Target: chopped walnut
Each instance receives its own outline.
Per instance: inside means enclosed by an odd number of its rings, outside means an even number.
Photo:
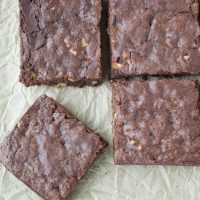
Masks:
[[[142,145],[138,142],[140,141],[135,140],[131,140],[130,143],[130,144],[135,146],[138,150],[142,150]]]
[[[95,85],[99,82],[96,81],[92,81],[92,85]]]
[[[64,40],[64,44],[65,43],[67,47],[70,47],[69,42],[67,38],[65,38]]]
[[[77,51],[70,49],[70,53],[75,56],[77,55]]]
[[[188,62],[189,60],[190,62],[190,56],[187,54],[183,56],[184,60]]]
[[[66,83],[60,83],[55,86],[58,88],[63,88],[67,86]]]
[[[31,72],[31,77],[35,79],[37,76],[38,75],[34,72]]]
[[[182,56],[179,56],[176,60],[177,62],[181,62],[182,58]]]
[[[135,145],[139,143],[135,140],[131,140],[130,144],[131,142],[131,145]]]
[[[81,42],[81,44],[83,48],[87,48],[88,46],[88,44],[84,38],[83,38]]]
[[[193,13],[198,15],[199,13],[199,3],[194,3],[191,5],[191,9]]]
[[[17,125],[18,128],[20,128],[22,124],[21,122],[18,122]]]
[[[75,78],[71,77],[69,77],[68,80],[72,82],[75,82],[77,80]]]
[[[112,66],[113,68],[117,69],[122,67],[123,65],[119,63],[113,63]]]

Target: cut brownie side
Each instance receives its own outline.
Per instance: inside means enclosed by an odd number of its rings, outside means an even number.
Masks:
[[[38,0],[19,0],[20,10],[20,27],[21,49],[21,70],[20,81],[27,86],[44,84],[51,85],[62,83],[67,83],[70,85],[80,86],[87,85],[98,85],[102,80],[101,56],[100,43],[100,34],[99,25],[101,14],[101,0],[92,1],[80,0],[54,0],[50,1]]]
[[[198,22],[199,12],[199,4],[198,0],[151,0],[147,1],[141,0],[110,0],[109,11],[109,29],[112,57],[112,78],[129,77],[136,75],[169,75],[180,74],[200,74],[200,27]]]
[[[61,105],[49,97],[42,95],[31,107],[15,127],[11,134],[6,137],[1,147],[1,153],[0,160],[3,165],[20,180],[30,187],[34,191],[42,197],[49,200],[65,199],[78,180],[83,176],[96,157],[108,144],[100,137],[81,123]]]
[[[199,101],[199,90],[196,82],[188,80],[172,80],[150,81],[122,81],[113,82],[113,105],[114,145],[114,157],[116,165],[117,164],[166,165],[200,165],[200,124]]]

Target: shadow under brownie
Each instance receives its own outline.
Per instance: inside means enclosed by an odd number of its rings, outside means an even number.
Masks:
[[[199,90],[197,82],[188,80],[171,80],[149,81],[124,81],[122,80],[113,82],[113,118],[114,140],[114,158],[116,164],[129,164],[152,165],[200,165],[200,124],[199,101]]]
[[[151,0],[147,1],[141,0],[109,0],[109,29],[112,58],[112,70],[111,74],[112,78],[129,77],[137,75],[174,75],[191,74],[193,75],[200,74],[200,27],[198,22],[199,14],[199,0]]]
[[[102,79],[101,54],[100,43],[100,33],[99,26],[101,15],[101,0],[92,1],[80,0],[54,0],[50,1],[36,0],[19,0],[20,12],[20,27],[21,49],[21,68],[20,81],[27,86],[44,84],[51,85],[61,83],[65,83],[76,86],[91,85],[93,86],[101,83]]]
[[[85,126],[67,111],[65,107],[59,104],[51,98],[45,95],[43,95],[33,104],[15,127],[11,134],[7,136],[1,146],[1,150],[0,161],[7,169],[39,195],[45,199],[52,200],[65,199],[77,182],[85,173],[99,153],[107,146],[107,143],[99,136]]]

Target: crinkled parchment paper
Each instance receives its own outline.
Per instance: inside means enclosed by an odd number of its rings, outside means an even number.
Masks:
[[[19,70],[19,33],[18,29],[19,25],[18,0],[0,0],[0,142],[2,142],[4,137],[9,133],[20,118],[37,97],[44,93],[54,98],[65,106],[81,120],[94,130],[103,136],[109,143],[109,148],[97,159],[88,172],[78,184],[72,192],[69,199],[76,200],[200,200],[200,167],[174,167],[152,166],[115,166],[113,162],[112,143],[112,128],[111,105],[111,88],[109,83],[107,82],[100,86],[95,88],[86,87],[81,89],[70,87],[60,89],[51,87],[34,87],[26,88],[18,82]],[[1,165],[0,168],[0,200],[39,200],[40,198],[26,186],[18,180]]]

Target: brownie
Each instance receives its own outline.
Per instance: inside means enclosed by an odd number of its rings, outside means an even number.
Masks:
[[[85,126],[72,115],[66,108],[59,104],[51,98],[45,95],[43,95],[36,101],[26,113],[15,127],[11,134],[7,136],[1,146],[1,150],[0,161],[7,169],[39,195],[45,199],[52,200],[62,200],[66,198],[71,190],[77,182],[85,173],[99,153],[106,147],[107,143],[99,136]]]
[[[41,0],[19,0],[20,12],[20,27],[21,49],[21,68],[20,81],[27,86],[46,84],[49,85],[53,85],[61,83],[66,83],[69,85],[79,86],[88,85],[98,85],[102,80],[101,56],[100,43],[100,32],[99,25],[101,14],[101,0],[90,1],[76,0],[53,0],[49,1]]]
[[[149,81],[127,81],[121,80],[113,83],[113,109],[114,141],[114,159],[116,164],[128,164],[151,165],[200,165],[200,123],[199,100],[199,90],[197,82],[188,80],[171,80]]]
[[[199,4],[198,0],[122,0],[109,0],[109,29],[112,57],[112,67],[111,78],[129,77],[137,75],[167,75],[200,74],[200,29],[198,21],[199,15]]]

